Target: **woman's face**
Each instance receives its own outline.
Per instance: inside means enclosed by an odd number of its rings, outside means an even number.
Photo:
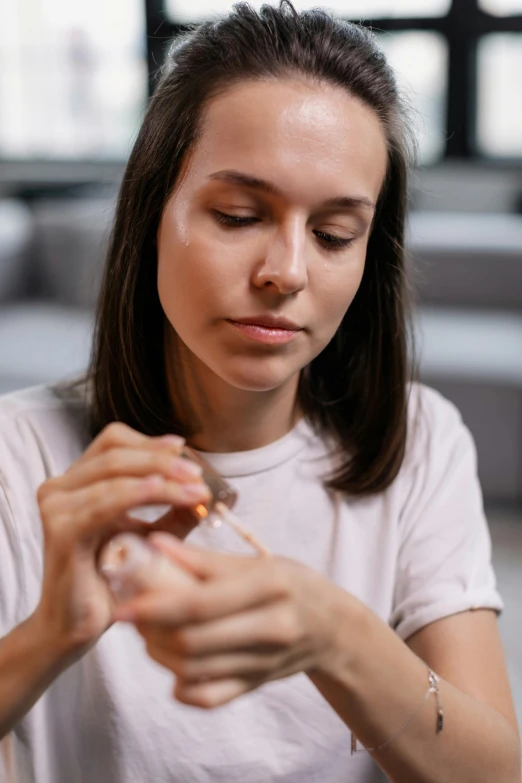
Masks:
[[[161,304],[193,367],[218,377],[239,390],[266,391],[296,382],[299,372],[330,342],[360,285],[374,210],[385,174],[387,155],[384,133],[374,112],[338,87],[291,81],[243,82],[213,100],[206,109],[201,139],[187,158],[175,191],[167,202],[158,231],[158,287]]]

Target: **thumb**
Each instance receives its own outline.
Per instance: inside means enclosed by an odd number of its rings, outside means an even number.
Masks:
[[[225,554],[205,549],[183,542],[175,536],[164,532],[153,532],[148,537],[151,545],[165,556],[201,580],[206,580],[240,573],[251,568],[257,564],[258,558],[254,556],[243,556],[232,554]]]

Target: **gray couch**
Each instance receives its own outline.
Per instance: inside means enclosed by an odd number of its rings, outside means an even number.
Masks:
[[[411,217],[408,244],[415,262],[415,275],[420,304],[416,320],[420,349],[421,378],[457,403],[477,442],[481,480],[488,500],[522,503],[522,255],[522,218],[514,215],[460,215],[437,212],[414,212]],[[94,307],[114,206],[114,196],[71,200],[40,200],[30,209],[16,201],[0,201],[0,392],[76,374],[84,368],[88,359]]]
[[[412,213],[409,246],[415,261],[415,276],[420,304],[418,319],[422,379],[440,391],[459,407],[476,440],[482,484],[488,500],[522,504],[522,216],[507,214],[466,214],[435,212]]]

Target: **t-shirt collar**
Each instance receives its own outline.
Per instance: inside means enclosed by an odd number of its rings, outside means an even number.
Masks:
[[[231,478],[250,475],[271,469],[289,460],[299,452],[314,435],[310,425],[303,417],[293,429],[281,438],[267,445],[251,450],[230,453],[198,452],[203,457],[225,478]]]

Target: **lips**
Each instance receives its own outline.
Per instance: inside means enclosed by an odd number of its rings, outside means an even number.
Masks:
[[[261,328],[295,332],[299,331],[303,328],[289,319],[283,317],[266,315],[262,315],[235,319],[229,319],[234,323],[244,325],[256,326]]]
[[[262,315],[258,316],[248,317],[237,320],[228,319],[228,323],[247,340],[252,341],[270,346],[280,346],[291,343],[303,329],[294,322],[288,319],[280,317]]]

